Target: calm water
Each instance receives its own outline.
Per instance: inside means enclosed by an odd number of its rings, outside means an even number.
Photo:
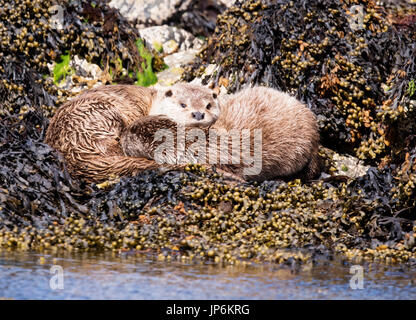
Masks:
[[[57,256],[33,253],[12,252],[0,251],[0,298],[25,299],[412,299],[416,299],[416,271],[406,268],[375,265],[363,265],[363,289],[350,289],[350,266],[339,261],[321,262],[314,266],[306,266],[295,274],[288,268],[266,266],[242,267],[231,266],[223,267],[205,264],[187,265],[175,262],[159,262],[152,259],[127,255],[107,254],[98,255],[84,254]],[[56,273],[51,274],[52,265],[62,266],[64,289],[53,290],[50,286],[50,280]]]

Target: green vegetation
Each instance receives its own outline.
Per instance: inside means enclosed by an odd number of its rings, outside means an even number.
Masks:
[[[154,43],[153,41],[153,46],[155,50],[159,53],[163,53],[163,45],[159,42],[155,41]]]
[[[411,79],[413,80],[409,81],[408,88],[407,87],[407,92],[406,92],[409,97],[415,96],[414,95],[416,91],[416,84],[415,79]]]
[[[136,74],[137,78],[136,85],[143,86],[149,86],[156,83],[157,81],[157,77],[152,68],[152,63],[153,57],[150,52],[146,49],[142,40],[141,39],[137,39],[135,43],[138,49],[139,53],[139,54],[145,61],[141,63],[142,71],[143,72],[137,71]]]
[[[53,70],[53,79],[55,84],[59,83],[63,80],[69,75],[73,73],[75,71],[69,66],[70,60],[70,55],[67,51],[66,54],[60,56],[60,62],[56,64]]]
[[[111,77],[112,81],[113,84],[117,83],[118,82],[114,81],[121,72],[122,72],[123,68],[123,63],[120,57],[115,58],[117,59],[111,61],[109,69],[109,73]],[[131,78],[130,74],[129,75]]]

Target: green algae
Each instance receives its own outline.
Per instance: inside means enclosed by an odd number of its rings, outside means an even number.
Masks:
[[[146,48],[142,40],[138,38],[135,43],[139,51],[140,56],[145,60],[141,64],[141,71],[136,71],[137,79],[135,83],[137,85],[146,87],[156,83],[157,81],[157,77],[152,68],[152,63],[153,57],[151,53]]]
[[[68,76],[74,73],[74,71],[70,66],[70,62],[71,58],[68,52],[67,54],[61,55],[59,59],[57,60],[61,62],[56,63],[56,64],[53,70],[53,78],[54,84],[58,85],[61,82]]]

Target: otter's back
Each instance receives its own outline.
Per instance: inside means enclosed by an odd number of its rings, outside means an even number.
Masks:
[[[111,85],[109,86],[103,86],[93,89],[85,91],[59,108],[50,122],[46,135],[45,142],[61,152],[70,161],[85,155],[114,154],[114,153],[121,154],[118,139],[121,129],[147,113],[154,95],[154,90],[135,86],[121,85]]]
[[[319,142],[318,128],[315,115],[301,102],[287,94],[274,89],[263,87],[255,87],[245,89],[233,95],[224,97],[221,103],[221,113],[213,128],[236,129],[250,129],[251,133],[255,129],[260,129],[262,133],[262,174],[269,176],[284,176],[300,170],[310,161],[311,153],[317,150]]]

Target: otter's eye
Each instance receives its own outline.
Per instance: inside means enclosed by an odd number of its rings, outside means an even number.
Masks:
[[[208,103],[206,107],[206,108],[208,111],[211,107],[211,103]]]
[[[182,103],[180,104],[182,108],[186,108],[188,106],[186,104]]]

